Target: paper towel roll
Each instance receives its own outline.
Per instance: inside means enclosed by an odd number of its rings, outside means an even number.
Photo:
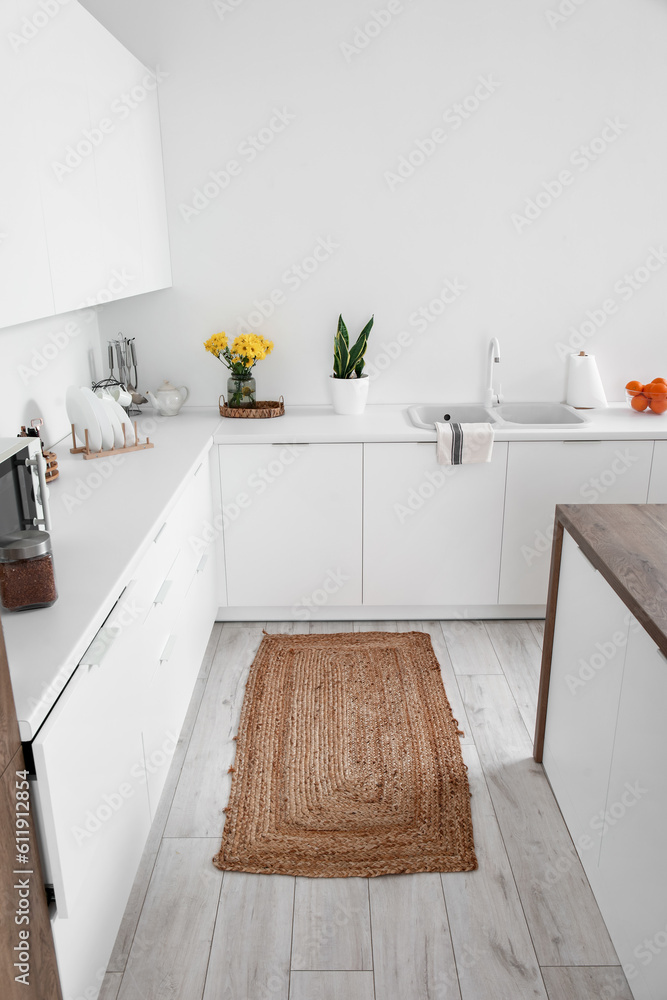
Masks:
[[[571,354],[569,358],[566,403],[576,408],[603,408],[607,406],[607,401],[595,360],[595,356],[583,354]]]

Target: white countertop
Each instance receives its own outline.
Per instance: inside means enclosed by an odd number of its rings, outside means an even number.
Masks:
[[[329,442],[390,442],[435,440],[435,431],[417,429],[408,418],[408,404],[368,405],[362,416],[335,415],[331,406],[286,406],[285,416],[265,419],[222,418],[214,435],[215,444]],[[495,438],[499,441],[524,440],[528,441],[576,439],[650,439],[667,438],[667,415],[639,413],[623,402],[610,404],[605,410],[579,411],[586,423],[574,425],[535,426],[502,424],[495,428]]]
[[[71,438],[54,445],[60,476],[50,487],[51,533],[58,599],[52,607],[13,614],[2,611],[2,622],[22,740],[32,739],[99,629],[187,479],[211,445],[220,417],[216,408],[192,408],[172,418],[159,418],[149,410],[138,421],[140,439],[145,439],[145,427],[156,447],[122,456],[85,461],[81,455],[70,455]]]
[[[410,423],[406,404],[368,406],[361,417],[335,415],[331,406],[287,406],[284,417],[264,419],[221,419],[216,408],[184,408],[176,418],[159,418],[148,408],[138,421],[141,438],[148,432],[156,448],[111,459],[84,461],[80,455],[69,455],[70,439],[55,445],[61,478],[50,489],[53,553],[59,599],[51,608],[16,614],[3,612],[2,619],[22,740],[32,739],[120,594],[186,480],[212,444],[328,442],[384,442],[435,441],[435,431],[420,430]],[[586,411],[586,423],[569,427],[498,426],[495,437],[498,441],[663,439],[667,438],[667,417],[635,412],[624,402],[599,411]]]

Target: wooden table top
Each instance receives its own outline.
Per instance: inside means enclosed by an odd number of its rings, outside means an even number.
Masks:
[[[601,574],[658,645],[662,652],[667,656],[667,504],[596,504],[592,505],[557,505],[556,518],[574,539],[591,563]]]

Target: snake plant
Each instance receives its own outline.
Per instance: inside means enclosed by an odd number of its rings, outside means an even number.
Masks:
[[[373,316],[361,332],[355,344],[350,349],[348,331],[340,314],[334,342],[334,356],[333,377],[339,379],[360,378],[365,364],[364,355],[367,347],[368,337],[374,321]]]

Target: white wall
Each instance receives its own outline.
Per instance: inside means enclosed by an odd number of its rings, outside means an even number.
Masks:
[[[2,401],[0,405],[0,437],[13,437],[34,418],[40,417],[45,421],[41,436],[46,444],[52,445],[69,432],[65,401],[66,388],[71,384],[86,385],[100,377],[101,367],[99,352],[98,309],[91,308],[0,330],[0,369],[2,373]]]
[[[355,30],[389,7],[388,1],[236,0],[85,0],[85,6],[146,64],[162,70],[160,97],[174,289],[112,304],[101,319],[103,336],[136,335],[144,385],[154,386],[166,377],[190,385],[194,404],[215,403],[227,373],[200,345],[221,328],[234,334],[240,320],[275,289],[284,297],[269,319],[250,325],[275,341],[275,354],[256,368],[260,398],[286,397],[288,402],[327,402],[333,331],[340,310],[354,332],[375,312],[368,359],[387,366],[371,387],[370,402],[480,398],[487,341],[492,334],[501,338],[503,390],[508,398],[563,399],[566,352],[580,345],[595,353],[609,399],[620,399],[627,379],[667,375],[666,321],[667,255],[650,256],[667,242],[666,178],[667,4],[651,0],[391,0],[392,19],[356,52],[343,46],[365,41]],[[241,171],[197,213],[182,214],[206,182],[233,159]],[[447,279],[466,290],[420,330],[415,312],[436,298]],[[404,181],[392,181],[400,162],[437,128],[442,141]],[[243,141],[278,122],[274,108],[294,116],[251,163]],[[298,287],[294,270],[321,240],[337,246]],[[473,95],[483,77],[477,108],[464,120],[448,110]],[[530,224],[517,218],[540,192],[545,207]],[[607,130],[587,163],[579,150]],[[589,320],[588,335],[571,341],[572,329]],[[570,183],[560,189],[554,179],[567,169]],[[636,291],[622,277],[637,270]]]

